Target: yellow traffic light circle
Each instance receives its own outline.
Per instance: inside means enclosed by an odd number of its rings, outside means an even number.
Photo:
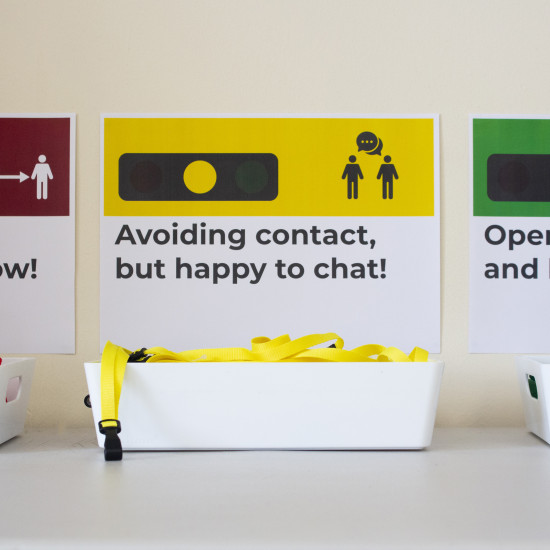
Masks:
[[[206,193],[212,189],[216,183],[217,179],[216,169],[208,162],[202,160],[198,160],[190,163],[184,170],[183,179],[187,188],[194,193],[198,194],[202,194]]]

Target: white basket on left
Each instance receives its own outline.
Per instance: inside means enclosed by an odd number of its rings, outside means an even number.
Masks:
[[[31,384],[35,366],[35,358],[3,358],[0,367],[0,444],[22,433],[24,428],[26,413],[30,395]]]

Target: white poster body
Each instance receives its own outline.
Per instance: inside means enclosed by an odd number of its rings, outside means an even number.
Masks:
[[[2,306],[2,315],[0,319],[0,351],[7,353],[75,353],[75,310],[74,289],[75,267],[75,208],[74,204],[75,184],[75,114],[2,114],[0,118],[0,229],[3,236],[0,242],[0,299]]]
[[[344,119],[322,118],[252,118],[257,127],[273,123],[282,135],[289,120],[293,134],[311,131],[307,123],[321,125],[344,121],[344,130],[350,129],[351,142],[337,158],[331,183],[334,195],[316,200],[324,183],[313,173],[314,189],[305,182],[307,202],[293,197],[287,204],[276,203],[285,199],[289,153],[275,144],[232,144],[229,151],[275,151],[278,161],[278,193],[275,199],[250,203],[201,200],[190,205],[188,197],[178,201],[155,200],[152,190],[157,166],[169,173],[173,164],[190,152],[193,159],[184,158],[176,173],[184,173],[190,162],[205,159],[216,167],[219,185],[224,184],[223,167],[204,144],[177,146],[169,139],[161,147],[153,129],[173,122],[179,141],[187,131],[200,142],[200,131],[191,125],[212,122],[209,118],[178,116],[160,118],[125,115],[104,116],[101,242],[101,346],[109,340],[131,349],[159,345],[175,350],[231,346],[248,347],[252,337],[334,332],[343,337],[348,348],[370,343],[396,346],[408,352],[416,345],[436,353],[440,350],[439,191],[438,117],[421,118],[427,129],[429,186],[415,194],[412,175],[417,158],[407,161],[397,145],[393,145],[395,168],[401,179],[394,182],[394,199],[382,198],[382,177],[376,178],[379,167],[387,163],[383,154],[360,157],[356,141],[363,130],[376,129],[385,136],[387,146],[399,139],[393,125],[419,119],[358,117]],[[345,182],[349,164],[361,164],[358,199],[353,199],[353,183]],[[248,118],[227,118],[215,120],[222,128],[214,133],[224,139],[225,123],[247,125]],[[127,174],[134,190],[122,190],[126,161],[134,163]],[[315,155],[330,165],[329,152],[316,150]],[[408,200],[403,191],[407,177],[412,198]],[[280,209],[261,216],[263,209]],[[141,132],[140,144],[131,142]],[[306,150],[300,150],[300,158],[307,158]],[[394,207],[401,215],[388,214]],[[190,215],[178,215],[176,207]],[[219,142],[210,149],[219,152]],[[339,215],[325,215],[333,209]],[[226,133],[236,139],[236,131]],[[345,193],[351,188],[351,200]]]
[[[546,313],[550,306],[549,280],[550,212],[550,156],[546,153],[550,146],[550,117],[490,116],[471,116],[471,171],[472,175],[470,237],[470,306],[469,351],[475,353],[550,353],[550,321]]]

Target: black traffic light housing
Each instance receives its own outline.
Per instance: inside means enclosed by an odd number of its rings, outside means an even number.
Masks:
[[[487,161],[487,191],[489,198],[493,201],[520,202],[550,202],[550,154],[492,154]]]
[[[119,158],[119,194],[122,199],[128,201],[271,201],[278,196],[278,158],[273,154],[267,153],[127,153]],[[184,182],[184,173],[188,166],[198,161],[206,162],[215,172],[215,183],[212,188],[205,192],[195,192]]]

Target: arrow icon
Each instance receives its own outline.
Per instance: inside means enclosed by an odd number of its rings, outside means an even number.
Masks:
[[[20,171],[19,175],[0,175],[0,180],[7,179],[19,179],[20,183],[28,179],[30,177],[29,176]]]

